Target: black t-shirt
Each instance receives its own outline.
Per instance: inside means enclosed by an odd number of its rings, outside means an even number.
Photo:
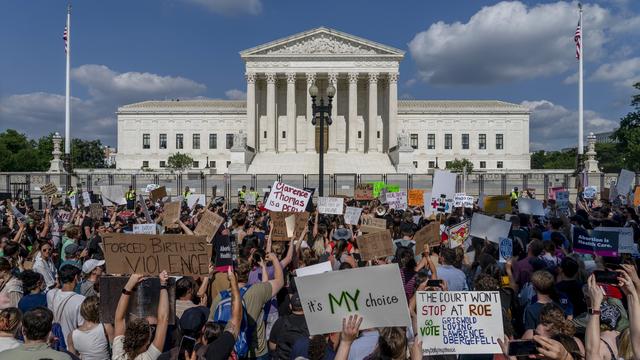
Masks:
[[[207,360],[227,360],[234,348],[235,343],[235,339],[232,333],[228,331],[224,331],[216,340],[207,346],[206,357]]]
[[[85,229],[85,227],[89,227],[91,232],[91,228],[93,227],[93,220],[91,217],[87,216],[85,216],[82,222],[81,227],[81,232],[82,240],[86,241],[88,240],[86,236]]]
[[[564,280],[566,281],[561,281],[556,284],[557,291],[566,294],[570,301],[573,306],[573,313],[575,317],[587,311],[587,306],[583,294],[582,290],[583,284],[576,280]]]
[[[287,316],[281,317],[275,322],[271,331],[269,341],[277,345],[276,349],[272,355],[272,359],[289,360],[293,346],[299,338],[308,338],[309,333],[304,315],[300,314],[292,314]]]

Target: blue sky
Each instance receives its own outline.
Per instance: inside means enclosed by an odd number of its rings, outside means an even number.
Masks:
[[[108,1],[86,0],[73,2],[72,51],[73,136],[88,139],[98,138],[108,145],[116,145],[116,110],[118,106],[142,100],[173,98],[242,98],[245,89],[244,66],[237,52],[269,41],[320,26],[325,26],[406,50],[406,58],[401,64],[400,97],[418,99],[497,99],[527,105],[531,110],[531,149],[557,149],[575,145],[577,136],[577,62],[574,56],[573,33],[577,23],[577,3],[560,1],[409,0],[405,1],[324,1],[315,3],[291,0],[163,0]],[[1,47],[4,51],[0,59],[0,131],[12,127],[34,138],[55,131],[64,132],[64,81],[65,59],[62,36],[66,18],[66,2],[57,0],[1,0],[0,5]],[[633,81],[640,81],[640,53],[637,35],[640,28],[640,0],[601,0],[585,4],[585,133],[614,129],[620,118],[631,110],[629,104]]]

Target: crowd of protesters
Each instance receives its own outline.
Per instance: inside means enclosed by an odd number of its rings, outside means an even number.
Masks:
[[[102,218],[91,218],[88,208],[73,207],[64,198],[54,207],[50,198],[44,211],[35,211],[28,199],[6,199],[0,206],[0,359],[213,359],[476,359],[509,358],[509,344],[515,341],[534,340],[536,358],[564,360],[573,359],[640,359],[640,282],[637,257],[627,254],[612,258],[577,253],[572,250],[572,228],[592,229],[598,226],[633,228],[634,243],[639,243],[640,233],[637,209],[604,201],[578,201],[567,216],[559,215],[553,201],[545,201],[547,217],[518,214],[516,192],[510,217],[513,257],[505,263],[499,262],[499,247],[488,239],[472,238],[463,247],[451,248],[447,242],[417,249],[413,238],[417,231],[431,222],[440,222],[442,229],[471,218],[479,209],[456,208],[452,213],[425,216],[422,207],[410,207],[403,211],[388,209],[377,201],[358,201],[346,197],[345,205],[362,207],[362,217],[384,218],[394,240],[395,255],[371,261],[362,261],[356,240],[361,225],[346,225],[343,216],[319,214],[311,205],[307,227],[284,242],[271,241],[273,224],[263,202],[266,196],[244,186],[239,195],[240,203],[231,209],[221,197],[189,208],[184,201],[179,221],[163,228],[163,202],[137,201],[135,192],[126,194],[126,206],[103,206]],[[329,260],[334,271],[397,262],[413,322],[413,329],[399,327],[360,329],[362,318],[356,315],[344,319],[342,332],[310,336],[295,280],[297,269]],[[211,240],[214,249],[207,277],[170,279],[165,271],[151,277],[132,273],[119,293],[114,295],[100,290],[100,279],[108,273],[101,244],[103,235],[114,232],[131,233],[134,224],[148,222],[144,206],[161,234],[192,233],[207,208],[226,219]],[[505,338],[499,341],[504,354],[482,355],[423,355],[416,329],[416,291],[460,291],[500,291]],[[144,281],[159,280],[159,297],[154,299],[158,314],[141,318],[129,312],[130,299]],[[101,300],[115,297],[117,304],[114,314],[102,314]],[[593,273],[597,269],[613,275],[613,281],[598,282]],[[170,309],[169,287],[175,291],[175,309]],[[256,205],[244,204],[248,193]],[[175,324],[170,324],[169,313],[176,313]],[[442,280],[429,287],[428,280]]]

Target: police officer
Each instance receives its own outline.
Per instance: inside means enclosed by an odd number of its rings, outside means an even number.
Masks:
[[[187,186],[186,186],[184,191],[183,194],[184,199],[186,200],[188,196],[192,194],[192,192],[191,192],[189,187]]]
[[[518,187],[514,187],[510,195],[511,203],[512,206],[516,206],[518,201],[519,195]]]
[[[134,209],[135,205],[136,195],[137,197],[136,192],[131,185],[130,187],[129,185],[129,190],[125,193],[125,197],[127,204],[127,209],[132,210]]]

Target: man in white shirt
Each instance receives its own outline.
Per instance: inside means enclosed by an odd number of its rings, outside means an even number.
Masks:
[[[54,318],[52,322],[60,324],[66,342],[72,331],[82,325],[84,320],[80,314],[80,307],[85,297],[74,292],[74,290],[78,282],[81,271],[82,270],[73,265],[68,264],[61,267],[58,273],[59,278],[62,285],[61,289],[56,288],[51,290],[47,293],[47,301],[48,307],[53,313]]]

